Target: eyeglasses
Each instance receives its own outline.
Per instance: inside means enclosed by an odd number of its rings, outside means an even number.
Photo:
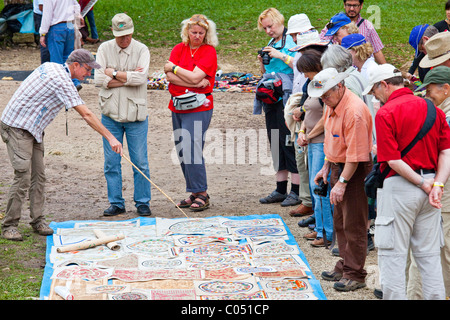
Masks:
[[[357,8],[361,7],[361,4],[345,4],[345,7],[349,8],[353,8],[357,9]]]
[[[91,73],[92,72],[92,68],[85,68],[87,67],[83,64],[80,64],[80,66],[84,68],[88,73]]]

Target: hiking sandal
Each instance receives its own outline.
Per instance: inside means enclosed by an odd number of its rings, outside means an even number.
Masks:
[[[208,208],[209,208],[210,203],[209,202],[209,195],[208,195],[205,197],[204,195],[198,194],[195,198],[192,204],[196,204],[199,206],[197,207],[192,207],[192,205],[189,207],[191,211],[202,211]],[[200,202],[195,199],[199,199],[203,201],[205,203]]]
[[[189,208],[194,201],[195,201],[196,198],[197,197],[192,194],[189,197],[189,198],[191,202],[192,203],[188,203],[185,199],[181,201],[180,202],[178,205],[179,208]]]

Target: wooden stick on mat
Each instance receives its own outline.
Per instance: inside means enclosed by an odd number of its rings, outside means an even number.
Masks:
[[[110,249],[114,251],[116,251],[120,249],[120,245],[117,242],[113,241],[113,242],[106,243],[106,246]],[[106,234],[102,231],[100,230],[96,230],[95,228],[94,233],[97,238],[106,238]]]
[[[93,240],[89,240],[85,241],[75,244],[73,244],[57,248],[57,252],[60,253],[86,249],[95,247],[104,244],[124,239],[126,237],[123,235],[119,235],[115,236],[109,236]]]
[[[189,218],[186,214],[175,202],[154,183],[135,165],[134,165],[128,157],[124,155],[121,156],[126,160],[142,175],[155,187],[178,208],[186,217],[187,218]]]

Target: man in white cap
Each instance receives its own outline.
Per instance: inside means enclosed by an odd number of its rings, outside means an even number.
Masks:
[[[62,108],[75,109],[90,126],[104,137],[112,150],[120,155],[122,154],[122,145],[101,123],[94,113],[89,110],[80,97],[71,79],[83,80],[86,76],[90,75],[93,69],[100,68],[92,54],[83,48],[72,52],[69,56],[65,64],[49,62],[43,64],[32,72],[23,82],[14,94],[2,113],[0,131],[2,139],[6,144],[11,163],[14,170],[14,178],[9,192],[5,218],[2,224],[2,236],[9,240],[19,241],[23,239],[17,228],[20,220],[22,208],[27,189],[29,190],[31,224],[34,230],[41,235],[50,235],[54,231],[45,223],[44,208],[45,197],[44,193],[45,185],[44,146],[43,141],[45,128],[50,124]]]
[[[344,81],[348,74],[344,72],[340,73],[334,68],[327,68],[318,73],[308,85],[308,94],[312,97],[321,97],[327,108],[323,115],[325,129],[324,152],[326,156],[324,166],[316,175],[314,182],[318,185],[321,179],[326,183],[330,172],[330,184],[332,188],[330,192],[330,203],[334,205],[333,219],[339,251],[341,258],[336,264],[333,271],[326,271],[322,272],[322,278],[329,281],[336,281],[334,288],[339,291],[352,291],[365,286],[365,278],[367,273],[364,268],[367,252],[367,233],[368,201],[364,191],[364,179],[373,167],[370,153],[372,146],[372,117],[367,107],[363,101],[346,87]]]
[[[422,68],[429,68],[438,66],[442,65],[450,68],[450,32],[442,32],[435,35],[428,39],[424,46],[427,54],[418,65]]]
[[[119,13],[112,18],[112,30],[115,38],[101,44],[97,53],[97,61],[105,69],[97,69],[95,73],[95,84],[100,87],[99,102],[102,115],[102,122],[114,135],[120,142],[126,137],[130,159],[148,178],[150,178],[147,149],[148,120],[147,99],[147,81],[150,58],[150,53],[147,46],[133,39],[134,26],[133,21],[129,16],[123,13]],[[113,216],[125,212],[125,201],[122,195],[121,157],[114,153],[104,140],[104,155],[105,159],[104,172],[107,183],[108,199],[110,207],[104,211],[104,215]],[[149,216],[151,212],[150,207],[151,193],[149,181],[133,167],[134,175],[134,199],[138,214],[142,216]]]
[[[410,249],[421,274],[423,295],[424,299],[445,299],[445,290],[440,259],[440,244],[443,236],[441,224],[440,201],[444,185],[450,174],[450,129],[446,121],[444,112],[430,104],[432,114],[436,111],[436,119],[430,118],[431,128],[402,158],[401,153],[416,137],[423,126],[427,123],[428,105],[425,100],[414,95],[410,89],[404,87],[401,72],[389,63],[369,69],[369,84],[364,93],[372,93],[383,105],[377,113],[375,120],[377,135],[377,158],[381,171],[390,170],[377,196],[378,200],[375,234],[375,244],[378,248],[378,258],[380,273],[380,282],[384,300],[401,300],[406,299],[405,269]]]

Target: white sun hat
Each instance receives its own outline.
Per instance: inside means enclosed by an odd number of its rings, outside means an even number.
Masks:
[[[288,22],[288,28],[287,32],[288,34],[304,32],[306,31],[314,28],[311,24],[309,19],[306,14],[302,13],[291,16]]]
[[[296,46],[288,50],[292,52],[298,51],[312,45],[325,46],[326,46],[331,42],[326,40],[321,40],[319,34],[317,30],[313,29],[314,30],[310,30],[303,32],[297,34],[297,46]]]
[[[313,80],[309,83],[308,88],[308,95],[311,97],[321,97],[325,93],[348,77],[348,74],[344,72],[340,73],[334,68],[326,68],[314,76]]]

